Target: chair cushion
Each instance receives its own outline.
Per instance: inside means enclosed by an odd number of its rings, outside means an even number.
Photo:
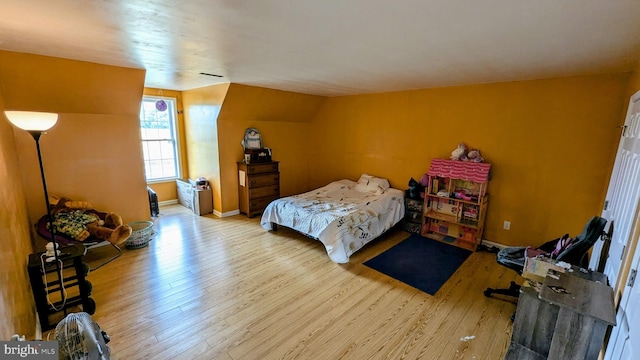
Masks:
[[[105,241],[92,236],[89,237],[83,241],[78,241],[56,231],[55,236],[55,241],[61,245],[78,244],[83,244],[87,246],[99,243]],[[49,219],[47,214],[41,217],[36,225],[36,231],[38,235],[47,241],[51,241],[52,234],[47,225]],[[103,212],[99,212],[94,210],[88,210],[92,213],[98,217],[99,219],[104,220],[107,214],[108,213]]]

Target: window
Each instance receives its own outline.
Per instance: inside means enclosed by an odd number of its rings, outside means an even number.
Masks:
[[[157,181],[174,179],[179,177],[178,145],[176,127],[176,110],[175,99],[162,97],[144,96],[141,104],[140,115],[140,122],[146,180],[149,181]]]

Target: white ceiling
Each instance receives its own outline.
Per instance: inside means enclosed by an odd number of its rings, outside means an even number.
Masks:
[[[0,49],[59,57],[111,65],[146,69],[146,87],[183,90],[224,82],[231,82],[292,91],[330,96],[612,72],[631,71],[640,59],[640,0],[256,0],[0,0]],[[220,78],[204,76],[201,72],[224,75]]]

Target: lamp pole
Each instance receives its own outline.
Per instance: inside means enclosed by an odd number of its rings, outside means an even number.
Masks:
[[[59,288],[61,296],[61,309],[57,309],[53,303],[50,304],[55,311],[59,311],[63,309],[66,302],[66,298],[63,281],[62,267],[58,256],[57,243],[55,237],[55,233],[48,195],[42,158],[39,140],[42,134],[56,124],[58,118],[58,114],[54,113],[27,111],[13,111],[5,110],[4,113],[7,119],[15,126],[30,133],[36,143],[38,158],[47,212],[47,219],[49,223],[51,237],[54,253],[54,261],[59,283]],[[42,270],[46,280],[46,271],[43,263]]]
[[[61,297],[61,304],[65,304],[66,298],[63,286],[63,277],[58,256],[58,245],[55,238],[55,231],[53,215],[51,214],[51,210],[45,176],[40,145],[40,137],[45,132],[39,131],[28,131],[35,140],[37,151],[41,176],[42,184],[44,192],[45,201],[47,214],[47,218],[49,223],[49,228],[51,235],[51,242],[53,242],[55,267],[59,282],[59,289]],[[55,305],[51,304],[55,311],[56,309]],[[46,272],[44,275],[46,278]]]

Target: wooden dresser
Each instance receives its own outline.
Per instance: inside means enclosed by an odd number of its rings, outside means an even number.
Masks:
[[[266,206],[272,201],[280,197],[278,161],[258,163],[247,164],[242,162],[238,162],[239,186],[239,211],[249,217],[262,214]]]

